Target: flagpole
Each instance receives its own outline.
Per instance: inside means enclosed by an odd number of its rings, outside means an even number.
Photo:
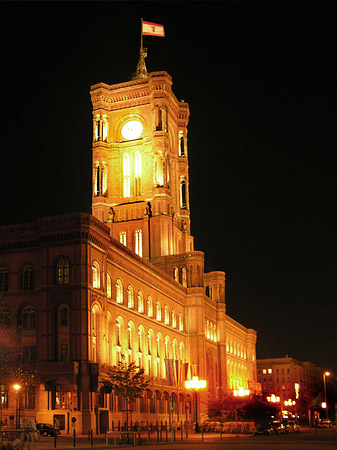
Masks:
[[[142,53],[143,49],[143,18],[141,18],[141,43],[140,50]]]

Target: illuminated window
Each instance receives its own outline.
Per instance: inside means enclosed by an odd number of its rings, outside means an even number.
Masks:
[[[128,308],[133,309],[134,307],[134,293],[133,289],[131,285],[129,285],[127,290],[128,302]]]
[[[263,374],[266,374],[267,372],[267,370],[265,369],[263,369]]]
[[[142,247],[142,230],[136,230],[135,233],[135,252],[138,256],[142,257],[143,256]]]
[[[165,337],[164,344],[165,354],[165,358],[168,358],[169,356],[169,338],[167,337]]]
[[[185,266],[181,268],[181,284],[185,287],[187,287],[187,270]]]
[[[123,196],[126,197],[130,197],[130,158],[129,154],[125,154],[123,157]]]
[[[23,290],[32,290],[34,289],[35,277],[35,271],[33,267],[31,266],[25,266],[23,270]]]
[[[209,322],[207,319],[206,324],[206,338],[209,339],[210,339],[210,331],[209,326]]]
[[[107,171],[105,166],[106,165],[102,163],[98,163],[95,168],[94,179],[94,195],[95,197],[100,196],[106,196],[107,194]]]
[[[125,247],[127,244],[127,235],[125,231],[121,231],[119,234],[119,239],[120,243],[124,245]]]
[[[184,209],[187,207],[187,195],[186,182],[183,178],[180,183],[180,206],[183,210]]]
[[[69,284],[69,263],[66,259],[62,259],[57,262],[56,267],[56,281],[57,285],[65,285]]]
[[[165,305],[164,310],[164,322],[167,326],[169,323],[169,309],[167,305]]]
[[[175,281],[179,282],[179,271],[177,267],[174,267],[173,270],[173,277]]]
[[[148,317],[153,317],[153,301],[151,297],[149,296],[147,300],[147,313]]]
[[[268,370],[269,375],[270,374],[272,373],[272,369],[270,367]]]
[[[161,305],[159,301],[157,301],[156,304],[156,320],[161,321]]]
[[[175,328],[176,328],[177,325],[176,320],[176,313],[174,309],[173,309],[171,314],[172,320],[172,327]]]
[[[128,350],[132,350],[132,328],[130,323],[128,324],[127,333],[127,346]]]
[[[178,321],[179,331],[183,331],[183,318],[181,312],[179,315]]]
[[[214,326],[214,342],[217,342],[217,329],[215,323]]]
[[[147,336],[148,342],[148,354],[151,355],[152,355],[152,340],[150,331],[149,331]]]
[[[107,141],[107,129],[108,129],[106,117],[102,116],[104,117],[97,116],[94,122],[94,140],[97,141]]]
[[[121,347],[121,325],[119,321],[117,319],[116,322],[116,345],[117,347]]]
[[[111,277],[109,273],[107,273],[107,298],[109,298],[109,300],[112,296],[112,284]]]
[[[138,313],[144,313],[144,306],[143,293],[140,291],[139,291],[137,296],[138,300]]]
[[[7,292],[8,290],[8,277],[9,273],[7,268],[5,267],[0,267],[0,292]]]
[[[179,156],[184,157],[185,155],[185,143],[183,133],[181,130],[179,133]]]
[[[124,303],[123,302],[123,288],[122,283],[120,279],[119,278],[116,282],[116,302],[120,304]]]
[[[100,288],[100,269],[98,263],[95,261],[92,266],[92,282],[93,288],[98,289]]]
[[[134,165],[135,185],[135,195],[141,195],[141,181],[142,165],[141,156],[140,152],[137,151],[134,156]]]
[[[1,383],[0,388],[0,406],[1,410],[5,408],[7,409],[8,407],[8,386],[6,385],[2,385]]]

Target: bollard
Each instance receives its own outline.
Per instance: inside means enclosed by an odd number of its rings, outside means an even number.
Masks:
[[[54,432],[54,448],[58,447],[57,446],[57,430],[55,427]]]
[[[168,431],[167,422],[165,428],[166,438],[166,442],[168,442]]]
[[[93,431],[91,428],[90,433],[90,439],[91,443],[90,441],[91,448],[93,445]]]
[[[220,429],[220,440],[222,440],[222,429]]]
[[[150,430],[146,431],[148,432],[148,439],[150,445],[151,442],[151,437]]]
[[[180,426],[181,432],[181,441],[183,441],[183,424],[181,421],[181,428]]]
[[[160,431],[160,442],[162,442],[162,431],[163,425],[161,420]]]
[[[202,437],[202,442],[204,442],[204,431],[203,430],[201,431]]]

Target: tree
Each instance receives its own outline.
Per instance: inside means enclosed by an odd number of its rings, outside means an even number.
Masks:
[[[126,403],[126,415],[127,431],[128,429],[128,413],[130,409],[130,406],[135,399],[141,397],[143,392],[148,386],[149,382],[144,375],[144,369],[139,367],[133,362],[127,364],[123,355],[122,360],[118,362],[117,366],[115,365],[109,368],[107,373],[108,379],[101,380],[101,384],[105,391],[111,387],[115,394],[123,398]]]
[[[242,408],[240,408],[240,416],[245,419],[249,420],[253,420],[257,423],[262,423],[269,422],[273,416],[276,417],[280,412],[280,408],[269,402],[268,403],[266,396],[261,393],[252,395]]]

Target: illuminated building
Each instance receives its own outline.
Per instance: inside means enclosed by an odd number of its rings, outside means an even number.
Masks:
[[[115,364],[122,356],[144,368],[151,381],[149,388],[135,404],[131,416],[133,423],[190,421],[193,416],[191,397],[184,387],[185,375],[196,375],[207,381],[207,389],[199,395],[201,419],[205,417],[207,398],[217,395],[220,389],[234,389],[254,390],[256,386],[256,332],[241,325],[226,314],[224,271],[204,273],[204,253],[195,249],[190,231],[189,185],[187,128],[190,106],[173,95],[171,76],[165,72],[155,72],[114,86],[101,83],[92,86],[93,121],[92,214],[73,214],[39,219],[33,223],[0,228],[0,283],[4,311],[13,314],[20,326],[19,335],[23,362],[37,369],[38,375],[29,407],[25,408],[25,416],[36,417],[38,421],[52,423],[56,415],[65,433],[71,432],[71,419],[76,418],[76,430],[85,433],[91,428],[100,433],[125,420],[124,405],[120,398],[104,391],[99,382],[105,375],[107,366]],[[175,366],[176,370],[168,374],[168,368]]]
[[[288,356],[283,358],[257,359],[258,378],[258,382],[261,383],[262,391],[268,394],[273,394],[279,397],[282,407],[291,400],[296,403],[296,413],[306,415],[308,407],[311,403],[323,390],[323,374],[324,370],[310,362],[302,362]]]

